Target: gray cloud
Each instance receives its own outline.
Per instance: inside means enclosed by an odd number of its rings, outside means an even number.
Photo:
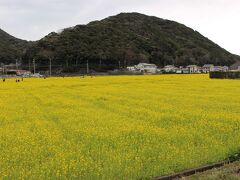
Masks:
[[[240,41],[240,37],[238,34],[240,31],[240,24],[238,23],[240,15],[240,2],[237,0],[116,0],[112,1],[108,0],[88,0],[86,1],[76,0],[0,0],[0,28],[19,38],[31,40],[36,40],[46,35],[51,31],[55,31],[78,24],[85,24],[94,20],[99,20],[109,16],[117,14],[121,12],[139,12],[144,14],[157,16],[162,18],[174,20],[184,24],[198,31],[231,52],[240,54],[240,49],[238,43]]]

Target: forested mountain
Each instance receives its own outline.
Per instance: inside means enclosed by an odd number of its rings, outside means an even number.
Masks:
[[[121,13],[121,14],[104,19],[100,21],[95,21],[85,25],[78,25],[74,27],[68,28],[59,33],[51,33],[45,37],[38,41],[33,43],[27,50],[23,58],[25,65],[32,61],[34,57],[39,65],[45,65],[49,63],[50,58],[53,65],[61,65],[67,67],[84,64],[88,61],[91,69],[101,68],[106,70],[116,68],[120,66],[122,67],[135,64],[141,62],[145,62],[154,63],[160,66],[169,64],[182,65],[193,64],[202,65],[206,63],[212,63],[218,65],[230,65],[239,60],[239,56],[233,55],[196,31],[176,22],[159,18],[136,13]],[[10,42],[8,46],[1,44],[1,50],[7,56],[12,56],[8,59],[15,59],[14,55],[21,53],[26,42],[12,38],[11,36],[7,36],[10,40],[4,40]],[[5,48],[5,53],[2,49]]]
[[[9,63],[16,62],[16,59],[20,60],[25,52],[25,51],[28,46],[28,42],[23,40],[18,39],[8,34],[2,30],[0,28],[0,63]]]

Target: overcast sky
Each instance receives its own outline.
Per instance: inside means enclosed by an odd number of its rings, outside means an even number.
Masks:
[[[240,55],[240,0],[0,0],[0,28],[17,37],[28,40],[37,40],[53,31],[57,31],[61,29],[79,24],[85,24],[94,20],[99,20],[112,15],[115,15],[121,12],[138,12],[149,15],[152,15],[166,19],[174,20],[184,24],[198,31],[224,48],[233,53]]]

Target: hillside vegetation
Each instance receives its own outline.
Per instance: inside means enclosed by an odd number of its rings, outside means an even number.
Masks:
[[[17,58],[18,59],[20,60],[22,57],[28,45],[28,42],[23,40],[18,39],[12,36],[0,29],[0,63],[8,63],[15,62]]]
[[[202,65],[206,63],[212,63],[218,65],[231,65],[240,60],[239,56],[234,55],[228,52],[199,33],[183,25],[176,22],[137,13],[121,13],[121,14],[104,19],[100,21],[95,21],[85,25],[78,25],[74,27],[64,29],[61,33],[51,33],[40,40],[32,43],[15,38],[0,29],[0,63],[5,63],[15,62],[15,59],[23,58],[23,63],[28,64],[34,57],[38,66],[43,65],[48,65],[50,58],[54,65],[60,65],[64,67],[85,65],[88,59],[91,68],[101,70],[112,69],[120,66],[123,67],[141,62],[148,62],[163,66],[169,64],[182,65],[193,64]]]
[[[37,58],[39,63],[44,63],[49,56],[53,59],[55,64],[70,65],[75,65],[85,63],[88,59],[93,68],[106,65],[109,68],[119,67],[119,61],[121,66],[132,65],[141,62],[150,62],[162,66],[168,64],[182,65],[193,64],[202,65],[206,63],[213,63],[217,65],[230,65],[240,58],[231,54],[199,33],[183,25],[176,22],[135,13],[122,13],[118,15],[110,17],[100,21],[95,21],[85,25],[78,25],[74,27],[65,29],[60,33],[52,33],[37,42],[30,48],[26,54],[25,59]]]

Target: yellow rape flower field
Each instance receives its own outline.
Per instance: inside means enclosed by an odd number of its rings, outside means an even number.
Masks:
[[[28,79],[16,84],[15,79],[8,79],[5,83],[0,81],[0,178],[25,179],[134,179],[149,179],[156,176],[160,176],[222,160],[240,151],[240,80],[210,80],[207,75],[169,75],[151,76],[146,76],[111,76],[107,77]]]

